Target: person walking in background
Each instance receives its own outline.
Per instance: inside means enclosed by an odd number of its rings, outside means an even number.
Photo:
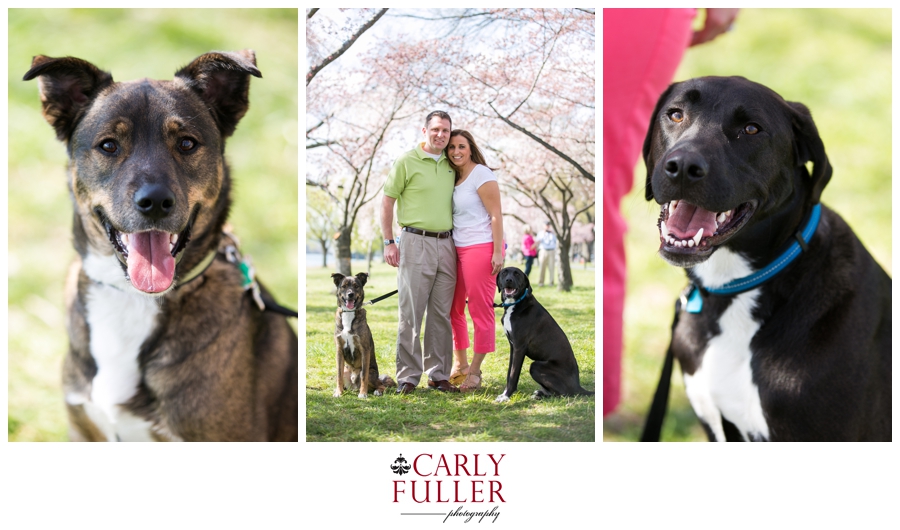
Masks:
[[[522,250],[524,258],[525,267],[524,272],[527,277],[529,275],[534,261],[537,255],[537,244],[534,239],[532,230],[529,225],[525,225],[523,228]]]
[[[453,224],[453,238],[457,253],[457,281],[450,313],[453,335],[454,366],[449,378],[451,383],[460,385],[460,391],[465,392],[481,389],[482,375],[480,367],[486,354],[495,352],[495,315],[493,305],[497,274],[503,266],[503,228],[499,184],[491,169],[486,166],[486,161],[469,131],[453,130],[447,149],[448,158],[456,173],[456,181],[452,196]],[[466,357],[469,345],[468,328],[465,314],[466,306],[473,322],[474,332],[473,357],[471,365]]]
[[[604,9],[604,67],[603,206],[603,291],[604,305],[603,338],[604,416],[614,410],[620,400],[622,337],[626,269],[624,235],[627,227],[620,211],[620,201],[632,188],[635,167],[655,102],[670,82],[687,47],[707,42],[729,29],[737,14],[738,9],[706,9],[706,21],[702,30],[691,31],[696,9]]]
[[[540,265],[540,269],[539,288],[544,286],[545,273],[549,267],[549,274],[550,286],[555,285],[555,262],[557,243],[557,238],[551,227],[551,221],[545,221],[545,228],[543,232],[538,235],[539,254],[538,257]]]
[[[452,128],[450,116],[441,110],[427,115],[422,131],[425,141],[398,158],[391,169],[384,187],[381,220],[384,237],[384,257],[387,264],[398,268],[398,298],[399,324],[396,351],[398,394],[408,394],[414,391],[424,371],[428,373],[428,386],[444,392],[459,392],[458,388],[449,383],[449,372],[452,361],[452,335],[449,313],[456,284],[457,258],[451,234],[453,223],[451,200],[455,175],[444,153]],[[397,218],[403,232],[401,251],[393,237],[393,211],[395,202],[397,206]],[[424,351],[419,336],[426,309],[429,317],[425,320]]]

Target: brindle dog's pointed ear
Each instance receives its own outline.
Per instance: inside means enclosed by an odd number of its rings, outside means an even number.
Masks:
[[[813,169],[811,174],[812,184],[811,199],[813,205],[820,202],[821,194],[824,188],[830,180],[833,170],[825,152],[825,148],[809,110],[805,105],[795,102],[786,102],[792,112],[792,125],[794,136],[795,164],[807,172],[805,164],[812,161]]]
[[[335,285],[335,286],[339,288],[342,281],[345,277],[345,276],[339,273],[333,273],[331,276]]]
[[[653,151],[653,145],[661,146],[662,142],[654,142],[654,138],[657,138],[660,134],[658,127],[658,116],[673,89],[678,83],[673,83],[667,88],[659,98],[651,116],[647,133],[644,140],[642,153],[647,173],[645,187],[645,198],[648,202],[653,199],[652,182],[651,183],[652,175],[656,162],[656,158],[662,154]]]
[[[365,286],[366,283],[368,278],[368,273],[359,273],[355,275],[357,276],[356,277],[360,283],[361,286]]]
[[[113,83],[112,75],[83,60],[72,57],[56,58],[38,55],[33,58],[31,69],[24,75],[23,80],[28,81],[38,77],[38,85],[45,118],[55,130],[58,139],[65,142],[69,139],[84,110],[101,90]]]
[[[211,52],[198,57],[188,65],[176,72],[175,77],[184,81],[187,86],[198,94],[209,106],[223,136],[228,138],[234,131],[237,124],[246,112],[249,104],[249,76],[263,77],[256,66],[255,53],[250,49],[237,52]]]

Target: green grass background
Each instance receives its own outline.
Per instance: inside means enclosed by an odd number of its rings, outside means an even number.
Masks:
[[[740,11],[733,30],[710,43],[688,50],[676,75],[676,81],[703,75],[740,75],[769,86],[788,100],[805,103],[811,110],[835,172],[821,199],[845,218],[878,262],[891,274],[891,163],[891,10],[847,10],[747,9]],[[658,257],[657,206],[643,199],[645,172],[642,162],[636,168],[634,190],[621,204],[629,225],[626,241],[628,269],[623,367],[623,402],[617,411],[604,419],[604,441],[636,441],[657,383],[669,337],[674,300],[686,283],[684,272],[668,265]],[[663,440],[706,440],[685,396],[680,371],[675,369],[668,417],[662,433]]]
[[[334,340],[336,301],[329,269],[311,268],[307,270],[306,311],[307,370],[306,379],[307,441],[427,441],[490,442],[595,441],[595,398],[582,396],[533,400],[529,397],[538,388],[528,372],[531,360],[525,361],[517,392],[507,404],[495,404],[494,399],[504,390],[509,348],[500,321],[502,310],[496,310],[496,352],[488,355],[482,365],[483,383],[480,392],[448,394],[426,389],[427,376],[423,376],[414,394],[399,396],[391,388],[386,395],[360,400],[355,392],[347,391],[339,398],[333,397],[336,375],[336,348]],[[595,390],[595,271],[573,267],[574,288],[570,293],[562,293],[551,287],[536,288],[535,296],[554,316],[566,333],[578,361],[582,387]],[[367,320],[374,339],[379,370],[396,379],[395,353],[397,330],[397,300],[395,296],[367,307]],[[369,300],[396,289],[396,269],[382,263],[374,266],[365,289]],[[365,271],[359,264],[354,264],[354,273]],[[507,266],[523,266],[508,261]],[[471,321],[468,334],[472,337]]]
[[[75,253],[71,246],[71,208],[65,177],[66,151],[41,115],[36,81],[21,81],[35,54],[80,57],[112,73],[115,80],[143,78],[171,79],[175,71],[203,53],[214,50],[254,49],[263,79],[251,79],[250,109],[227,144],[226,154],[235,183],[230,220],[246,254],[250,255],[261,279],[285,306],[298,307],[298,142],[298,10],[165,10],[9,9],[8,14],[9,169],[8,386],[8,440],[13,441],[66,440],[66,421],[60,384],[62,360],[67,349],[62,292],[66,270]]]

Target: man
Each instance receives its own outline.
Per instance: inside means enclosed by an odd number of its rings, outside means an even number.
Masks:
[[[381,219],[384,238],[384,258],[389,265],[398,267],[399,323],[396,353],[398,393],[408,394],[414,391],[423,373],[428,373],[428,386],[444,392],[460,392],[448,381],[452,362],[452,333],[449,314],[456,283],[456,251],[451,237],[452,221],[452,195],[456,176],[443,151],[449,141],[452,126],[450,116],[443,111],[434,111],[426,117],[422,143],[396,160],[385,183]],[[402,228],[402,249],[393,236],[393,210],[396,202],[398,223]],[[428,313],[424,335],[424,352],[419,338],[423,316]]]
[[[539,250],[539,259],[541,271],[540,274],[539,287],[544,287],[544,282],[545,274],[549,266],[549,272],[550,286],[553,286],[555,281],[555,259],[557,243],[557,239],[555,234],[551,228],[551,223],[549,220],[545,222],[545,230],[538,236]]]

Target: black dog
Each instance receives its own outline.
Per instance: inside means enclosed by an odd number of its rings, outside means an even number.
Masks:
[[[691,285],[682,300],[669,348],[682,366],[687,394],[711,440],[891,440],[891,280],[840,217],[818,202],[833,172],[811,115],[805,105],[786,101],[770,89],[739,77],[706,77],[671,85],[658,101],[643,148],[647,172],[646,198],[661,204],[659,254],[671,264],[686,268]]]
[[[539,398],[551,396],[586,395],[595,394],[580,387],[578,366],[571,345],[562,329],[534,296],[527,276],[519,268],[509,267],[501,270],[496,281],[504,307],[502,322],[510,347],[510,355],[506,387],[503,393],[495,399],[498,403],[508,401],[511,395],[516,391],[525,356],[533,360],[529,372],[540,387],[532,397]]]

